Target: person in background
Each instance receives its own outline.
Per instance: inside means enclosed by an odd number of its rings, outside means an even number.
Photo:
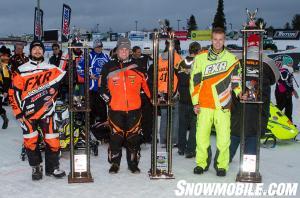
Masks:
[[[193,105],[191,100],[191,96],[189,90],[189,86],[190,74],[192,66],[193,65],[195,56],[200,52],[201,48],[200,44],[197,42],[192,42],[189,46],[189,55],[183,60],[179,64],[178,68],[175,70],[177,74],[178,78],[179,103],[179,125],[178,148],[178,155],[184,155],[185,153],[186,158],[190,158],[195,157],[196,153],[196,122],[197,118],[195,112],[194,114]],[[189,130],[189,135],[187,140],[187,133]]]
[[[7,118],[6,111],[3,107],[3,103],[6,98],[7,98],[8,94],[8,90],[10,86],[11,80],[11,75],[9,69],[9,59],[11,55],[10,49],[5,47],[1,47],[0,52],[0,115],[3,120],[2,129],[6,129],[8,126],[9,119]]]
[[[163,52],[159,57],[158,64],[158,91],[159,96],[163,103],[167,98],[168,82],[168,57],[170,43],[167,40],[165,43],[165,48]],[[178,87],[178,78],[176,74],[176,72],[174,72],[173,94],[173,98],[174,104],[172,114],[173,114],[172,127],[173,125],[172,138],[172,143],[175,147],[178,143],[178,133],[179,123],[178,102],[179,98]],[[162,107],[160,108],[161,112],[160,129],[159,128],[160,138],[160,143],[162,147],[166,146],[167,121],[167,107]],[[175,50],[174,57],[174,70],[178,68],[178,66],[181,61],[182,60],[180,55]]]
[[[20,43],[16,43],[14,47],[14,55],[10,58],[11,72],[11,73],[15,73],[14,72],[19,66],[24,64],[25,63],[29,61],[27,60],[29,60],[27,56],[26,57],[23,51],[24,49],[24,45]]]
[[[256,155],[257,151],[258,130],[259,122],[258,118],[261,116],[261,136],[263,136],[267,130],[267,126],[270,114],[271,87],[278,80],[279,76],[279,70],[275,65],[275,61],[263,54],[263,75],[262,98],[263,102],[261,115],[259,115],[259,105],[254,103],[253,104],[245,103],[245,125],[244,138],[245,136],[244,154],[252,155]],[[234,157],[238,147],[240,144],[240,135],[242,132],[242,122],[241,117],[243,109],[243,105],[240,101],[240,98],[238,98],[233,94],[232,100],[231,113],[231,130],[230,157],[230,163]],[[259,36],[255,34],[249,35],[248,40],[247,60],[248,64],[258,64],[258,52]],[[256,80],[250,75],[245,77],[247,81]],[[249,97],[246,91],[245,96]],[[238,58],[242,61],[242,57]]]
[[[96,39],[93,43],[93,50],[90,52],[89,57],[89,71],[90,77],[89,75],[90,80],[89,84],[90,84],[89,90],[90,100],[90,106],[91,110],[90,115],[90,123],[93,124],[96,120],[96,119],[101,122],[103,122],[107,120],[107,110],[105,101],[100,97],[99,90],[99,84],[100,86],[99,78],[103,67],[110,59],[108,55],[102,52],[103,46],[102,42],[100,40]],[[85,61],[82,57],[77,68],[77,72],[81,78],[84,78],[84,67]]]
[[[59,44],[55,43],[53,45],[52,43],[52,48],[53,54],[50,58],[49,60],[49,64],[52,64],[57,66],[58,68],[60,65],[62,54],[62,50],[60,50],[60,48]]]
[[[293,122],[292,116],[293,110],[293,102],[292,98],[293,96],[298,97],[298,95],[293,85],[294,77],[292,72],[292,68],[285,65],[283,65],[280,69],[280,77],[277,83],[276,84],[275,94],[276,102],[276,106],[282,111],[284,110],[285,115]]]
[[[151,143],[152,137],[151,139],[152,131],[153,107],[149,99],[146,94],[142,91],[141,90],[142,106],[142,118],[141,122],[143,139],[142,141],[145,143]],[[148,77],[147,73],[149,68],[149,64],[152,62],[151,57],[145,54],[142,54],[142,49],[138,46],[134,46],[132,49],[132,54],[131,58],[140,66],[146,75]],[[147,82],[149,86],[149,82],[149,78],[147,78]]]

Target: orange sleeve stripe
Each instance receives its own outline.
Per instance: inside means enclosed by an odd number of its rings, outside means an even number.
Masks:
[[[221,103],[228,99],[230,96],[232,94],[228,91],[220,100]]]

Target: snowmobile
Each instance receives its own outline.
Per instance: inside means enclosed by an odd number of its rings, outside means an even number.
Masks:
[[[275,147],[277,143],[277,139],[280,140],[287,140],[296,139],[297,135],[298,135],[299,131],[295,125],[291,122],[287,116],[282,113],[272,102],[270,105],[270,115],[267,127],[267,129],[266,133],[261,139],[266,147],[267,143],[273,142],[271,148]]]
[[[55,112],[55,120],[60,137],[60,146],[62,150],[69,150],[70,144],[70,130],[69,113],[68,106],[62,102],[59,101],[56,105]],[[85,138],[83,129],[84,123],[84,119],[82,118],[82,114],[78,113],[75,114],[74,137],[74,142],[75,148],[80,148],[85,144],[84,140]],[[92,153],[93,151],[94,156],[98,156],[98,146],[99,144],[97,140],[91,136],[90,139],[90,146]]]

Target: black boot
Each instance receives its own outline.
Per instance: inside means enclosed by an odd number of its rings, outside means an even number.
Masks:
[[[134,163],[130,163],[128,166],[128,168],[131,172],[135,174],[139,174],[140,173],[140,169],[138,168],[138,164]]]
[[[109,170],[109,173],[114,174],[118,173],[119,169],[119,165],[116,163],[112,163],[112,164]]]
[[[46,176],[54,176],[54,177],[59,179],[64,177],[65,175],[66,177],[66,174],[64,170],[60,170],[59,167],[55,167],[57,168],[54,168],[53,172],[46,172]]]
[[[178,149],[178,153],[180,156],[184,155],[184,150],[180,149]]]
[[[185,156],[187,158],[192,158],[196,156],[196,153],[194,152],[187,152]]]
[[[126,150],[127,154],[126,152],[127,157],[128,169],[133,173],[138,174],[140,173],[140,169],[138,167],[140,156],[140,151],[130,150],[128,147]]]
[[[2,129],[6,129],[8,126],[9,119],[7,117],[5,113],[4,113],[2,114],[1,115],[1,116],[3,120],[3,122]]]
[[[32,180],[41,180],[43,176],[43,167],[40,165],[36,165],[38,166],[32,166]]]
[[[226,170],[222,168],[216,170],[216,172],[217,170],[216,175],[222,177],[226,176]]]
[[[194,174],[203,174],[204,173],[204,169],[202,167],[198,166],[197,165],[194,169]]]

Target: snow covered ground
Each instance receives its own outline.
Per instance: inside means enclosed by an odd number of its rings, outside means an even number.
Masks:
[[[175,176],[175,180],[150,180],[147,173],[150,167],[150,145],[142,145],[140,168],[142,172],[138,175],[133,174],[128,171],[124,151],[121,167],[119,174],[111,175],[108,173],[109,165],[107,161],[107,145],[99,145],[99,157],[91,156],[91,171],[94,179],[94,183],[79,184],[68,184],[67,178],[59,180],[52,177],[48,177],[44,176],[43,180],[36,182],[31,181],[31,169],[28,164],[28,161],[23,162],[20,158],[22,139],[21,130],[16,121],[12,116],[10,108],[6,107],[10,121],[8,129],[4,130],[0,129],[0,154],[1,158],[0,163],[0,198],[20,197],[25,198],[45,198],[66,197],[79,198],[91,197],[95,198],[100,197],[126,197],[130,198],[165,197],[175,197],[174,191],[179,180],[185,180],[188,182],[205,183],[224,182],[228,183],[235,182],[235,178],[238,171],[239,160],[237,155],[231,164],[226,177],[222,178],[216,176],[215,171],[211,166],[208,172],[202,175],[193,175],[193,169],[195,165],[194,159],[187,159],[177,154],[177,149],[174,149],[173,157],[173,171]],[[285,141],[280,143],[274,148],[261,148],[261,158],[260,169],[264,184],[287,182],[291,183],[300,181],[300,159],[299,155],[300,151],[300,142]],[[300,100],[294,99],[294,111],[293,116],[296,124],[300,127]],[[65,152],[62,156],[61,161],[61,167],[69,174],[69,153]],[[215,149],[215,137],[212,135],[212,148]],[[296,78],[300,83],[300,74],[296,73]],[[299,186],[297,195],[300,195]],[[1,126],[3,121],[0,121]]]

